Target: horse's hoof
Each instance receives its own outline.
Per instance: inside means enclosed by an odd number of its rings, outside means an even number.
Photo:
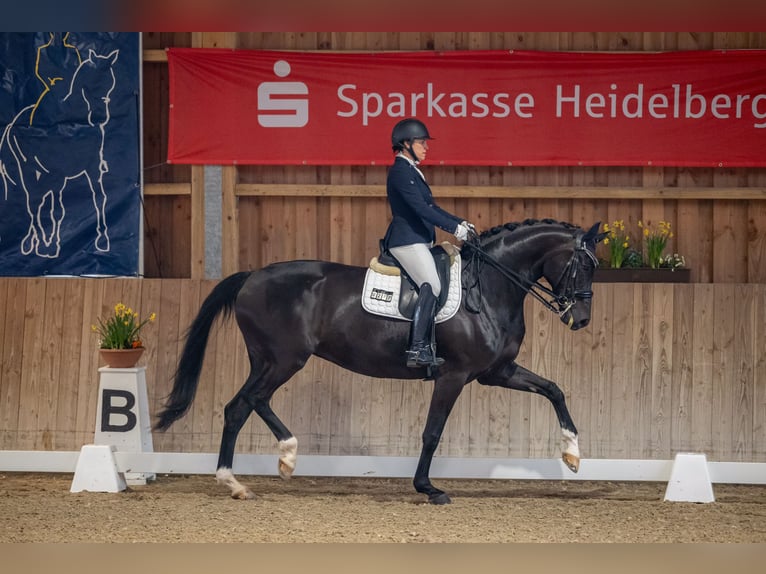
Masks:
[[[429,496],[429,501],[431,504],[440,505],[450,504],[451,500],[447,494],[443,492],[433,494]]]
[[[278,470],[280,477],[285,480],[290,479],[294,471],[297,459],[297,447],[298,445],[296,437],[291,437],[287,439],[279,441],[279,448],[282,455],[279,457]]]
[[[569,453],[563,453],[562,459],[565,464],[573,473],[577,473],[579,469],[580,461],[579,457],[576,456]]]
[[[294,470],[294,466],[291,466],[280,459],[279,461],[278,470],[280,477],[284,480],[289,480],[292,476]]]
[[[248,488],[244,488],[235,492],[232,492],[231,497],[236,500],[250,500],[255,498],[254,493]]]

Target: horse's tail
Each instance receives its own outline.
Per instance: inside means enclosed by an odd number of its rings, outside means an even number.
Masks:
[[[187,412],[195,396],[198,384],[210,331],[217,317],[223,312],[224,319],[230,316],[237,296],[246,280],[250,277],[251,271],[236,273],[222,280],[211,292],[203,303],[199,312],[186,333],[186,341],[175,373],[172,391],[166,400],[164,408],[158,415],[158,420],[154,426],[155,430],[166,430]]]

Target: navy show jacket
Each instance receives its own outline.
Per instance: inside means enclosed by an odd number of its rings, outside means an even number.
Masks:
[[[436,239],[435,226],[453,235],[462,219],[449,213],[438,206],[435,202],[430,188],[412,164],[402,157],[397,157],[388,174],[387,181],[387,195],[392,214],[392,220],[387,230],[384,240],[385,249],[418,243],[432,244]]]

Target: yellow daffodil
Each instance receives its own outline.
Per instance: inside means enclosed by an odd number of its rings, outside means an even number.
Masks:
[[[138,313],[121,303],[117,303],[114,307],[114,314],[104,320],[98,317],[98,324],[91,326],[92,330],[99,335],[99,347],[103,349],[126,349],[143,347],[142,341],[139,337],[139,333],[146,323],[156,320],[156,314],[152,313],[145,319],[141,321]]]

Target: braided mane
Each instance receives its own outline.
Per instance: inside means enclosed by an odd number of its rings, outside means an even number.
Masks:
[[[536,219],[526,219],[521,222],[511,222],[501,225],[493,227],[481,233],[480,238],[483,239],[496,235],[504,231],[508,231],[512,232],[523,226],[531,226],[543,224],[548,224],[559,225],[568,229],[577,229],[579,227],[570,223],[559,221],[549,218],[545,218],[540,220]]]

